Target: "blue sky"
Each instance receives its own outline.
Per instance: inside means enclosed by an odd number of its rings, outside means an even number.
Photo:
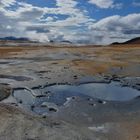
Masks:
[[[138,0],[78,0],[0,0],[0,37],[9,36],[23,37],[27,37],[33,40],[37,40],[43,42],[48,42],[51,40],[58,42],[65,40],[68,40],[74,43],[103,44],[108,44],[117,41],[121,42],[135,37],[140,36],[140,1]]]

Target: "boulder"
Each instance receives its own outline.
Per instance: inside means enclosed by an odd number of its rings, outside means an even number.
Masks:
[[[1,101],[6,98],[10,96],[11,93],[12,95],[12,88],[10,86],[6,85],[0,84],[0,101]]]

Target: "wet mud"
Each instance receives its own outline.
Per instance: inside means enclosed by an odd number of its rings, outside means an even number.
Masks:
[[[0,78],[5,79],[12,79],[18,81],[29,81],[33,79],[28,77],[23,76],[19,76],[7,75],[0,75]]]

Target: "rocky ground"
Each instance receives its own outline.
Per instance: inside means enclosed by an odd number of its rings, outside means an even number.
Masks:
[[[24,96],[18,101],[14,93],[19,90],[26,94],[30,93],[29,98],[38,98],[42,99],[44,96],[44,89],[49,86],[54,85],[77,85],[85,83],[110,83],[113,81],[119,82],[122,87],[130,87],[138,91],[140,90],[140,45],[117,45],[115,46],[99,46],[65,47],[50,47],[43,46],[35,47],[31,46],[19,47],[0,47],[0,101],[1,99],[0,108],[0,139],[15,140],[15,138],[19,140],[64,140],[103,140],[135,140],[140,139],[139,131],[140,132],[140,110],[139,96],[129,101],[124,102],[116,101],[110,101],[102,100],[85,96],[84,97],[78,96],[71,97],[62,105],[58,105],[54,102],[52,103],[44,102],[41,106],[46,109],[46,113],[34,113],[37,107],[33,105],[29,107],[24,105]],[[28,101],[27,96],[26,99],[30,104],[31,100]],[[51,94],[51,92],[46,94]]]

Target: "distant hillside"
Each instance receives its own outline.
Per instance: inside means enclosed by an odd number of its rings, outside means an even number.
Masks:
[[[18,38],[11,36],[8,37],[0,38],[0,41],[31,41],[27,38]]]
[[[72,44],[72,42],[68,40],[62,40],[61,43]]]
[[[51,40],[48,42],[52,43],[65,44],[72,44],[72,42],[68,40],[64,40],[60,41],[62,40],[58,41]]]
[[[133,39],[132,39],[122,43],[116,42],[112,43],[112,45],[127,44],[140,44],[140,37],[138,37]]]

